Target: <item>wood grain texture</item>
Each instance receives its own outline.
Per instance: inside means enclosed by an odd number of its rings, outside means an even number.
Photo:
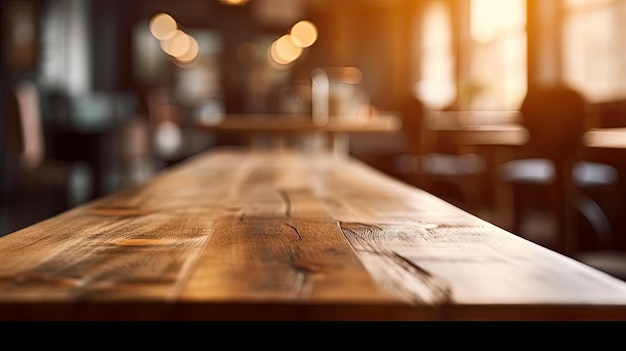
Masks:
[[[145,184],[84,205],[0,238],[0,320],[82,320],[86,319],[133,320],[519,320],[554,319],[581,320],[626,319],[626,283],[507,232],[425,192],[386,176],[353,159],[336,158],[324,153],[214,149],[158,174]]]

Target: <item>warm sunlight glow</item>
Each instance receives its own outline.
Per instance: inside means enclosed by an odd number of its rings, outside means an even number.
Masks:
[[[290,32],[291,38],[295,45],[299,47],[304,48],[311,46],[317,39],[317,29],[313,23],[309,21],[303,20],[295,24],[292,28]]]
[[[152,35],[159,40],[167,40],[171,38],[175,35],[177,28],[177,24],[175,20],[168,14],[164,13],[160,13],[152,17],[149,23],[149,28]]]
[[[502,109],[517,108],[526,92],[526,0],[471,0],[470,17],[471,40],[468,53],[471,61],[469,67],[467,83],[459,87],[460,93],[464,102],[472,109]]]
[[[478,42],[488,42],[508,31],[519,27],[525,24],[525,0],[471,0],[471,16],[470,20],[471,26],[471,37]]]
[[[624,28],[623,16],[615,14],[621,13],[626,14],[626,2],[622,1],[592,0],[576,1],[566,1],[565,15],[562,22],[563,54],[563,78],[568,84],[584,93],[587,99],[592,103],[604,101],[619,100],[626,98],[626,66],[626,43],[623,30],[617,30]]]
[[[422,52],[420,72],[421,78],[414,88],[416,94],[429,107],[435,109],[441,109],[452,103],[456,97],[456,87],[454,77],[454,57],[452,49],[452,39],[451,22],[444,3],[430,1],[425,11],[422,30]]]

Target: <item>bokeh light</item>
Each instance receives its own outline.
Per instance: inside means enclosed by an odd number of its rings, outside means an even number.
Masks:
[[[302,53],[302,48],[295,45],[290,36],[291,35],[286,34],[277,39],[271,46],[271,56],[276,62],[286,64],[292,62],[298,58]]]
[[[178,61],[184,63],[188,63],[192,61],[198,56],[199,52],[199,45],[196,39],[191,36],[188,36],[188,37],[190,41],[189,49],[184,53],[180,55],[175,57]]]
[[[175,34],[170,39],[164,40],[160,42],[162,49],[169,55],[175,57],[181,56],[189,51],[191,47],[191,40],[189,36],[184,32],[178,29]]]
[[[226,5],[240,6],[245,4],[249,2],[249,0],[218,0],[222,3]]]
[[[149,25],[149,29],[152,35],[159,40],[167,40],[171,38],[175,35],[178,28],[177,22],[169,14],[165,13],[159,13],[151,18]]]
[[[296,23],[292,28],[290,32],[291,38],[295,45],[299,47],[304,48],[311,46],[317,39],[318,32],[316,26],[310,21],[303,20]]]

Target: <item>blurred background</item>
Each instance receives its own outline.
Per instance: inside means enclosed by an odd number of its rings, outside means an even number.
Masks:
[[[244,144],[238,135],[201,131],[189,126],[195,121],[214,121],[231,114],[310,113],[311,76],[315,68],[348,67],[359,72],[358,87],[371,109],[400,112],[404,128],[396,133],[351,137],[351,155],[403,181],[411,182],[405,155],[414,153],[423,126],[415,104],[432,111],[471,110],[518,111],[530,85],[545,82],[565,83],[581,92],[595,109],[596,126],[626,126],[626,0],[178,0],[1,0],[0,90],[2,205],[0,216],[0,236],[75,206],[144,181],[160,170],[208,148]],[[474,212],[497,222],[484,208]],[[474,211],[461,197],[457,204]],[[437,194],[448,196],[444,189],[430,188]],[[487,192],[489,178],[478,183]]]

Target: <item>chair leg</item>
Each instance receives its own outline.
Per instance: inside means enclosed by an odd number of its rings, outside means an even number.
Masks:
[[[511,211],[510,219],[512,232],[520,236],[538,243],[556,251],[565,252],[565,244],[564,239],[570,228],[566,225],[567,211],[570,210],[566,208],[564,200],[559,197],[558,190],[553,186],[547,186],[531,184],[519,184],[510,184],[512,193],[510,201]]]
[[[574,206],[591,224],[601,246],[606,247],[611,244],[613,233],[611,224],[609,218],[597,203],[587,196],[580,194],[574,199]]]
[[[523,236],[523,225],[525,217],[527,210],[530,206],[526,203],[529,192],[527,188],[522,185],[512,184],[512,200],[511,229],[513,233]]]

